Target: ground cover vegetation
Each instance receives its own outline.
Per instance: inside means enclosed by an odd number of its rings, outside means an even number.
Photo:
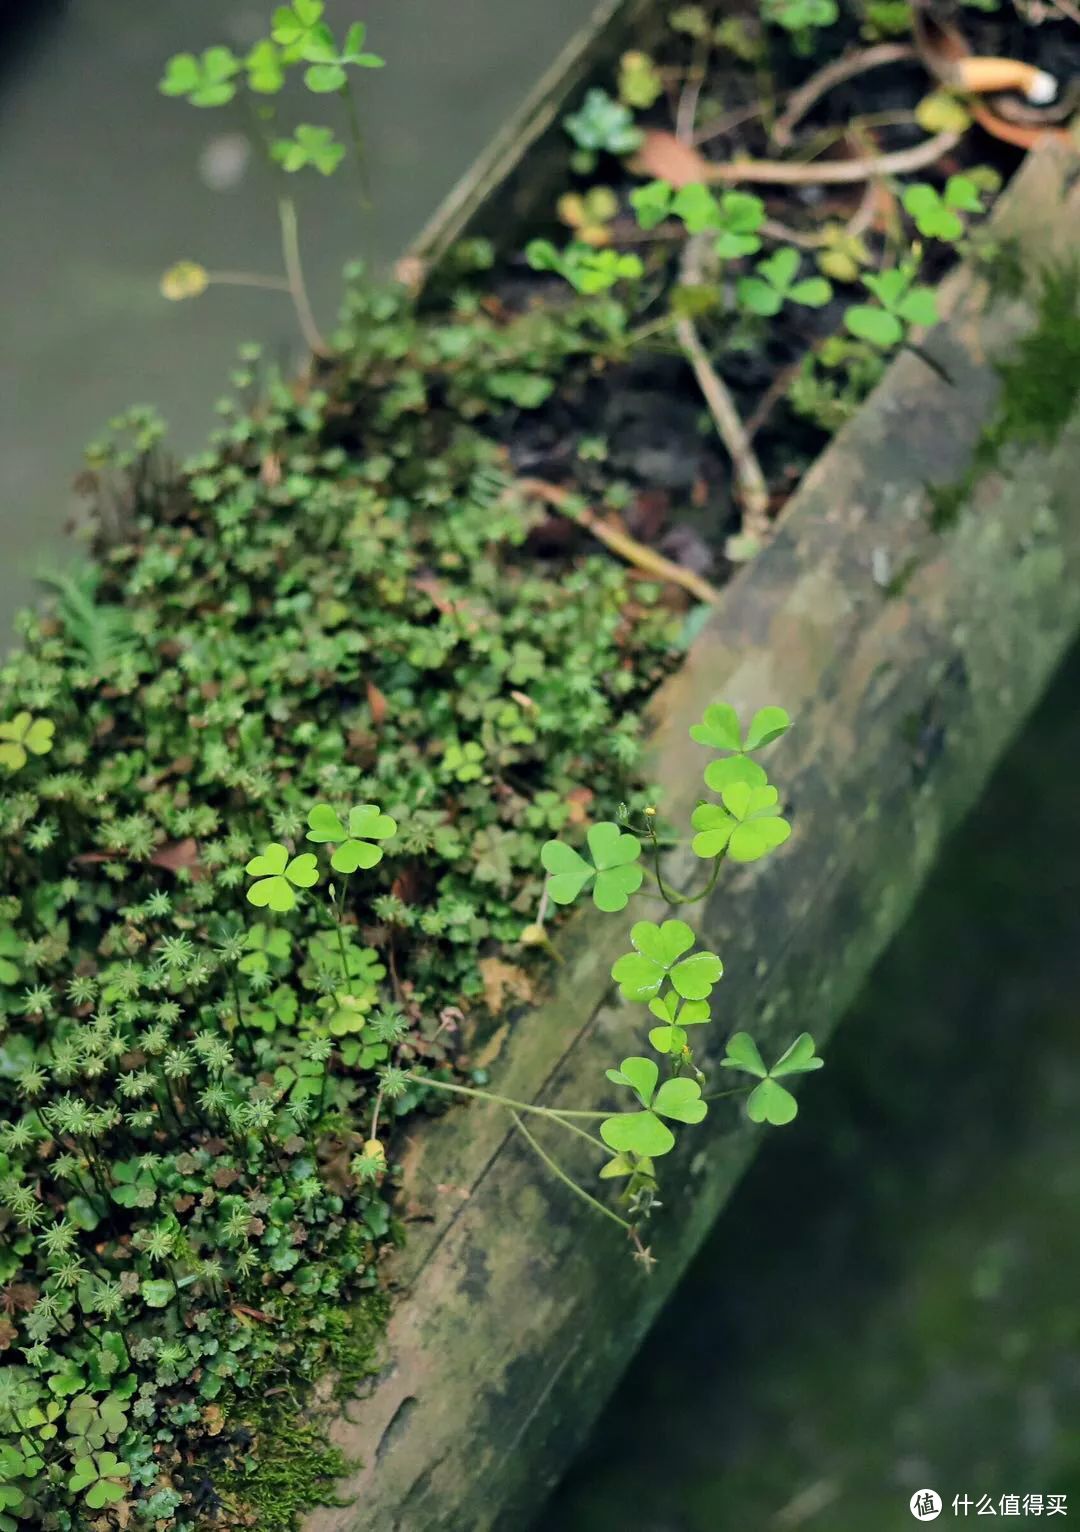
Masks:
[[[726,860],[756,861],[790,833],[757,754],[790,724],[775,705],[742,722],[719,701],[693,732],[712,756],[691,830],[706,882],[688,894],[665,882],[662,849],[677,834],[642,775],[642,706],[707,614],[719,575],[761,547],[803,464],[848,416],[902,344],[936,365],[921,336],[936,314],[931,282],[958,252],[1002,260],[978,223],[1025,138],[1046,131],[1046,37],[1069,59],[1059,20],[980,9],[965,16],[981,46],[956,53],[906,4],[790,0],[722,18],[715,7],[675,6],[656,54],[630,53],[564,117],[568,191],[514,252],[467,239],[433,274],[408,266],[387,283],[352,268],[338,328],[324,335],[306,292],[291,175],[365,172],[357,81],[382,64],[359,25],[336,39],[317,0],[294,0],[244,58],[221,46],[168,61],[160,88],[200,110],[247,107],[280,184],[283,277],[218,272],[187,259],[165,274],[166,297],[194,298],[216,281],[253,280],[289,294],[314,361],[295,381],[245,349],[207,451],[173,466],[153,410],[133,410],[91,449],[83,486],[94,504],[91,561],[49,577],[51,603],[19,621],[19,646],[0,673],[0,1529],[291,1527],[345,1466],[325,1442],[321,1419],[373,1369],[386,1306],[381,1257],[403,1233],[394,1199],[396,1126],[456,1095],[485,1097],[564,1176],[529,1124],[535,1105],[499,1097],[473,1053],[484,1018],[522,1007],[542,980],[553,914],[582,895],[618,914],[647,882],[675,909],[710,892]],[[675,918],[636,921],[612,981],[649,1011],[648,1055],[630,1053],[610,1070],[611,1112],[542,1112],[548,1123],[591,1138],[622,1194],[567,1185],[622,1225],[642,1265],[653,1259],[640,1234],[674,1130],[704,1118],[710,1091],[691,1044],[723,965]],[[821,1066],[806,1035],[768,1067],[750,1032],[737,1031],[720,1060],[755,1121],[784,1125],[797,1107],[783,1079]],[[340,126],[285,120],[289,80],[340,113]],[[871,67],[895,69],[887,107],[870,114],[847,85]],[[1004,97],[982,106],[988,66]]]

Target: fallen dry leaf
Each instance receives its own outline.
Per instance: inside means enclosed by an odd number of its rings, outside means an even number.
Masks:
[[[523,1001],[532,1000],[534,991],[531,979],[524,970],[496,956],[492,956],[480,960],[478,965],[484,985],[485,1002],[493,1015],[501,1014],[507,996]]]
[[[149,859],[150,864],[174,872],[185,869],[195,874],[202,872],[198,859],[198,845],[194,837],[187,837],[181,840],[157,848]]]
[[[665,181],[677,188],[692,184],[708,182],[710,162],[695,148],[679,139],[675,134],[662,130],[648,130],[639,150],[629,166],[635,173]]]
[[[471,1068],[476,1069],[488,1069],[500,1054],[510,1032],[510,1026],[508,1022],[504,1022],[496,1030],[480,1050],[471,1056]]]
[[[384,722],[387,713],[388,705],[386,697],[372,681],[368,680],[365,684],[368,704],[371,712],[373,725],[377,728]]]

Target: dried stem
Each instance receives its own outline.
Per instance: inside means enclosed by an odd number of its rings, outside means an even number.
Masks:
[[[319,356],[328,356],[328,348],[321,335],[311,307],[304,278],[299,246],[296,207],[291,197],[282,195],[278,203],[284,261],[288,278],[288,284],[305,341],[313,353]]]
[[[825,66],[790,96],[786,108],[774,124],[771,136],[774,143],[781,147],[790,145],[795,127],[821,97],[836,86],[863,73],[888,64],[913,61],[919,57],[913,45],[902,43],[883,43],[876,46],[848,55]]]
[[[685,315],[675,321],[675,335],[686,358],[694,373],[717,430],[732,462],[736,491],[743,514],[743,530],[759,540],[767,535],[769,494],[764,474],[730,393],[709,359],[694,321]],[[700,266],[707,244],[702,243],[703,236],[693,236],[687,241],[682,260],[681,280],[690,286],[701,280]]]
[[[709,182],[729,184],[744,182],[763,184],[813,185],[818,184],[848,184],[887,175],[898,175],[926,168],[955,148],[963,135],[956,132],[942,132],[910,148],[871,157],[814,164],[746,159],[708,165]]]
[[[677,564],[640,542],[623,529],[612,525],[591,508],[579,502],[570,491],[540,479],[524,478],[515,481],[514,488],[527,495],[541,500],[586,529],[613,551],[653,578],[680,585],[701,602],[715,605],[719,600],[719,592],[709,582],[695,572]]]

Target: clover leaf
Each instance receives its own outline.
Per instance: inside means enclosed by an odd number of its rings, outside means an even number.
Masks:
[[[272,19],[271,34],[274,41],[288,48],[299,48],[311,40],[324,12],[323,0],[294,0],[291,5],[281,7],[275,11]]]
[[[184,96],[195,107],[210,108],[228,103],[236,94],[235,76],[241,68],[241,62],[228,47],[216,46],[205,50],[200,58],[188,52],[176,55],[167,61],[165,74],[159,84],[161,93],[171,96]]]
[[[579,149],[589,152],[606,151],[615,155],[625,155],[633,152],[641,145],[643,133],[634,123],[633,115],[627,106],[617,101],[601,88],[594,88],[588,91],[580,110],[564,118],[563,126]]]
[[[747,1112],[753,1122],[784,1126],[796,1117],[798,1109],[796,1098],[776,1081],[782,1076],[815,1071],[823,1067],[824,1060],[816,1056],[813,1038],[807,1033],[800,1034],[771,1069],[766,1069],[758,1047],[747,1032],[736,1032],[728,1041],[721,1066],[749,1074],[760,1081],[751,1093],[747,1103]]]
[[[320,0],[294,0],[293,6],[280,8],[274,15],[271,36],[295,57],[302,58],[309,65],[304,75],[305,86],[315,94],[325,94],[343,90],[347,83],[347,67],[382,68],[385,61],[378,55],[364,51],[366,28],[362,22],[352,25],[339,49],[329,25],[321,20],[324,7]]]
[[[290,952],[290,940],[288,932],[278,927],[272,927],[260,922],[253,925],[248,932],[245,941],[246,955],[241,958],[237,966],[241,972],[248,974],[264,973],[269,970],[270,959],[287,959]]]
[[[790,824],[779,816],[778,791],[770,785],[752,786],[744,782],[734,782],[722,788],[721,804],[699,804],[691,816],[692,827],[699,832],[693,837],[692,848],[695,854],[704,858],[716,857],[725,852],[734,862],[756,861],[785,842],[791,834]]]
[[[383,848],[371,842],[389,839],[397,833],[396,820],[382,812],[377,804],[361,804],[350,809],[347,828],[330,804],[321,803],[314,806],[309,813],[307,839],[317,843],[340,842],[331,859],[331,865],[334,870],[347,875],[361,869],[370,869],[383,859]]]
[[[686,1046],[687,1038],[685,1029],[690,1026],[708,1023],[711,1018],[707,1000],[682,1000],[675,994],[670,992],[665,996],[656,996],[649,1001],[649,1010],[665,1024],[651,1029],[648,1035],[651,1046],[661,1053],[668,1055],[680,1054]]]
[[[693,740],[712,749],[733,752],[727,757],[709,763],[704,773],[707,786],[720,793],[725,786],[738,782],[753,786],[764,786],[767,781],[765,770],[755,761],[749,759],[749,753],[764,747],[783,735],[791,727],[791,720],[784,709],[774,706],[765,707],[755,712],[744,739],[736,710],[729,704],[716,702],[706,708],[701,722],[690,727],[690,735]]]
[[[951,242],[959,239],[964,230],[964,224],[958,215],[959,211],[977,213],[982,211],[982,200],[976,183],[965,175],[950,176],[942,194],[926,183],[918,183],[908,187],[903,194],[903,205],[914,220],[919,232],[926,237]]]
[[[697,1123],[704,1119],[707,1109],[697,1082],[686,1077],[669,1078],[657,1090],[658,1068],[654,1061],[641,1057],[631,1057],[623,1060],[618,1070],[608,1069],[605,1074],[612,1082],[632,1089],[644,1110],[628,1113],[621,1113],[605,1119],[600,1126],[600,1134],[604,1142],[618,1154],[634,1154],[652,1158],[668,1153],[674,1147],[675,1136],[660,1118],[687,1123]]]
[[[124,1499],[125,1490],[122,1484],[114,1482],[119,1479],[128,1479],[130,1472],[129,1464],[121,1460],[111,1451],[102,1451],[76,1460],[73,1472],[68,1481],[68,1490],[74,1493],[85,1492],[84,1497],[87,1506],[92,1509],[100,1509]]]
[[[385,61],[381,56],[363,50],[367,30],[363,23],[357,22],[350,27],[341,49],[340,58],[344,64],[362,68],[384,68]]]
[[[798,251],[791,247],[781,247],[766,260],[758,263],[755,276],[742,277],[737,285],[737,296],[742,306],[763,317],[770,317],[778,314],[786,300],[812,307],[821,307],[829,301],[832,295],[831,284],[821,276],[795,281],[801,259]]]
[[[284,62],[280,51],[271,40],[264,38],[255,44],[244,60],[248,86],[252,91],[261,94],[276,94],[282,89],[285,79]]]
[[[558,840],[548,840],[541,850],[541,862],[549,875],[547,886],[550,897],[558,905],[570,904],[589,883],[593,883],[593,899],[596,906],[607,913],[624,909],[630,896],[640,888],[644,876],[643,869],[636,865],[641,853],[640,843],[634,836],[620,831],[617,823],[600,822],[591,826],[586,837],[592,864],[573,848]]]
[[[688,1000],[703,1001],[724,971],[721,960],[710,952],[700,952],[688,957],[682,957],[693,946],[695,939],[692,929],[683,921],[672,919],[659,924],[647,920],[636,922],[631,929],[630,940],[637,950],[618,959],[612,969],[612,976],[619,984],[624,997],[631,1000],[646,1000],[657,994],[665,980],[669,978],[677,994]]]
[[[715,252],[722,259],[730,259],[753,253],[760,248],[759,230],[765,215],[764,202],[755,195],[738,191],[727,191],[719,198],[703,184],[694,183],[676,190],[664,181],[654,181],[636,189],[629,196],[641,227],[646,230],[656,228],[668,215],[681,219],[689,235],[716,232]]]
[[[326,998],[320,1004],[327,1013],[327,1023],[330,1033],[336,1037],[345,1037],[363,1032],[366,1022],[366,1015],[371,1009],[374,999],[370,996],[358,996],[340,991]]]
[[[261,853],[250,860],[246,865],[245,871],[257,880],[247,891],[247,900],[258,908],[267,907],[278,912],[284,912],[294,908],[296,901],[295,888],[309,888],[317,884],[319,875],[314,853],[306,853],[290,858],[285,846],[277,842],[267,844]]]
[[[914,284],[915,266],[909,262],[887,271],[863,274],[863,284],[879,300],[880,308],[864,304],[854,305],[847,309],[844,316],[845,325],[852,334],[884,350],[890,349],[903,339],[909,326],[931,326],[938,320],[936,293],[931,287]]]
[[[630,194],[629,201],[636,215],[638,223],[643,230],[651,230],[658,226],[670,212],[675,193],[671,184],[663,180],[654,180],[636,188]]]
[[[40,756],[46,754],[52,749],[55,726],[50,719],[36,718],[28,711],[21,711],[9,722],[0,724],[0,761],[11,773],[19,770],[27,763],[28,753]]]
[[[572,241],[561,253],[549,240],[535,239],[527,245],[525,255],[533,270],[550,270],[559,274],[582,295],[594,295],[611,288],[617,281],[637,279],[643,275],[644,267],[639,256],[610,249],[595,249],[580,241]]]
[[[345,147],[335,139],[330,128],[301,123],[296,129],[293,138],[278,140],[273,144],[273,155],[287,173],[294,173],[306,167],[310,167],[328,176],[337,168],[345,154]]]

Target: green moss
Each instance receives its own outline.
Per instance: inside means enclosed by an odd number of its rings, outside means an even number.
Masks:
[[[335,1495],[335,1484],[352,1466],[338,1449],[327,1445],[327,1420],[322,1413],[300,1409],[295,1390],[298,1368],[289,1348],[309,1346],[313,1332],[321,1337],[317,1372],[331,1370],[335,1385],[325,1408],[333,1412],[335,1402],[353,1397],[362,1381],[376,1372],[390,1306],[386,1293],[374,1290],[349,1305],[328,1305],[314,1315],[301,1304],[290,1304],[283,1313],[281,1331],[286,1344],[279,1353],[281,1361],[267,1360],[258,1370],[250,1390],[232,1400],[225,1412],[232,1438],[251,1445],[214,1477],[215,1494],[238,1515],[249,1514],[261,1532],[291,1532],[300,1516],[317,1505],[344,1504]]]
[[[940,531],[955,523],[981,477],[996,466],[1005,447],[1014,443],[1021,445],[1052,445],[1074,412],[1080,392],[1080,262],[1073,260],[1055,267],[1046,267],[1041,274],[1035,328],[1016,343],[1013,355],[996,365],[1002,389],[996,412],[979,437],[968,471],[957,482],[928,487],[931,526]]]
[[[217,1486],[223,1505],[261,1532],[291,1532],[299,1516],[317,1504],[344,1504],[335,1494],[335,1481],[348,1470],[349,1464],[339,1449],[327,1445],[321,1424],[305,1421],[301,1416],[284,1408],[274,1399],[257,1402],[248,1413],[253,1431],[252,1446],[241,1467],[228,1468]]]

